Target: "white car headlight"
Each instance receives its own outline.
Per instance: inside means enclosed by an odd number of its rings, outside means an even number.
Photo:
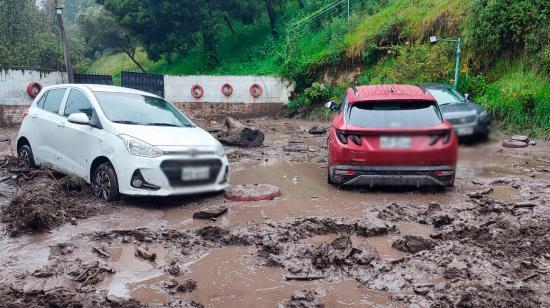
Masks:
[[[483,110],[485,111],[483,111],[479,114],[479,118],[482,119],[483,119],[487,118],[488,114],[487,111]]]
[[[216,150],[216,155],[221,156],[219,157],[224,157],[225,155],[225,153],[223,145],[220,143],[219,142]]]
[[[162,155],[162,151],[140,140],[130,136],[126,135],[118,135],[124,142],[127,149],[130,154],[138,156],[154,158],[154,157],[158,157]]]

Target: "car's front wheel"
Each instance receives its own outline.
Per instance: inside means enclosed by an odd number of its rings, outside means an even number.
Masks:
[[[32,150],[29,145],[24,145],[19,148],[18,153],[19,161],[23,167],[28,168],[34,168],[36,167]]]
[[[119,189],[118,184],[116,173],[113,167],[110,163],[103,163],[96,169],[93,175],[92,186],[95,197],[102,199],[105,201],[110,202],[117,201],[120,197]]]

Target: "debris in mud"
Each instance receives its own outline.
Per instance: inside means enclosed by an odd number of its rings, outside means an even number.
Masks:
[[[503,141],[502,146],[508,148],[524,148],[528,146],[528,144],[527,142],[510,139],[507,139]]]
[[[513,140],[527,143],[529,142],[529,137],[524,135],[514,135],[509,139]]]
[[[150,252],[148,247],[145,245],[137,245],[139,246],[135,247],[135,255],[144,259],[151,261],[155,261],[157,256],[156,253],[152,252]]]
[[[74,244],[68,243],[58,243],[50,247],[50,254],[53,256],[64,256],[73,253],[76,249],[77,248]]]
[[[308,152],[309,148],[307,145],[298,143],[290,143],[287,145],[283,146],[283,150],[286,152]]]
[[[233,146],[250,147],[258,147],[262,145],[265,137],[264,133],[255,127],[247,126],[234,119],[228,116],[225,120],[225,129],[217,134],[217,138],[223,143],[227,145]]]
[[[293,292],[290,299],[287,299],[278,304],[277,308],[320,308],[325,307],[321,300],[324,295],[325,291],[318,288],[314,291],[308,290],[298,290]]]
[[[309,129],[308,133],[314,135],[322,135],[326,134],[327,130],[326,128],[322,127],[315,126],[310,129]]]
[[[188,293],[192,292],[196,289],[198,285],[197,281],[191,279],[187,279],[187,280],[181,283],[177,286],[177,291],[179,292]]]
[[[397,239],[392,243],[392,247],[401,251],[411,253],[416,253],[425,250],[429,250],[434,248],[435,244],[434,240],[426,237],[415,235],[408,235],[408,234]]]
[[[471,198],[478,199],[489,194],[493,192],[493,188],[492,187],[488,187],[481,190],[475,191],[468,193],[468,196]]]
[[[228,211],[227,207],[223,205],[213,205],[194,213],[193,216],[194,219],[209,219],[216,218],[222,215]]]
[[[169,265],[166,267],[165,272],[173,276],[177,276],[180,274],[181,270],[176,261],[171,261]]]
[[[465,279],[469,278],[470,274],[468,270],[469,266],[463,261],[459,260],[455,258],[451,263],[447,265],[443,274],[443,277],[447,279],[455,279],[460,278]]]
[[[225,194],[225,198],[234,201],[252,201],[271,200],[282,195],[279,187],[273,185],[265,184],[255,184],[251,185],[232,185],[227,189]]]
[[[110,273],[115,273],[115,270],[105,262],[95,261],[88,263],[83,263],[81,262],[74,265],[72,265],[78,267],[75,269],[70,269],[68,274],[74,277],[74,281],[80,282],[84,286],[88,285],[92,285],[104,280],[106,275]]]
[[[99,255],[100,257],[105,258],[109,258],[110,255],[106,252],[106,248],[104,247],[99,248],[97,247],[92,246],[92,251]]]

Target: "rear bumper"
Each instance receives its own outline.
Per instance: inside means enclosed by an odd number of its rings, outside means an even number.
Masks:
[[[433,186],[446,187],[454,185],[455,173],[455,166],[349,166],[339,165],[328,168],[333,182],[340,185],[350,186],[354,185],[379,186],[413,186],[417,187],[424,186]]]

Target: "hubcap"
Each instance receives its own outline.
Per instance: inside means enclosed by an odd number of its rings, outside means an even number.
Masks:
[[[19,159],[24,168],[28,168],[31,166],[30,157],[30,156],[29,152],[25,149],[24,149],[20,152],[19,157]]]
[[[111,185],[109,177],[106,171],[102,170],[101,170],[96,173],[93,186],[94,191],[94,195],[98,198],[103,198],[101,199],[107,200],[111,194]]]

